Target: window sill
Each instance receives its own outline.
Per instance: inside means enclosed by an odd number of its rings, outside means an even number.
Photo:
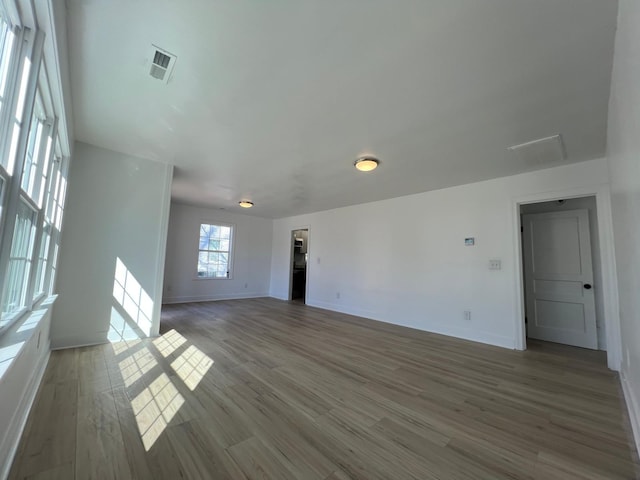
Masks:
[[[43,299],[42,301],[35,305],[31,311],[24,312],[0,333],[0,380],[8,370],[37,330],[42,320],[50,312],[58,295],[53,295]]]
[[[28,316],[29,310],[25,307],[21,307],[21,308],[7,315],[0,319],[1,324],[0,327],[0,338],[16,323],[20,321],[23,317]]]

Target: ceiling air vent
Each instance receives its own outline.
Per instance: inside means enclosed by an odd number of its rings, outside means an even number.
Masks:
[[[176,59],[176,56],[164,50],[152,45],[152,50],[150,56],[151,60],[149,73],[151,77],[162,81],[167,84],[170,79]]]
[[[533,166],[560,162],[566,159],[566,153],[561,134],[551,136],[508,147],[509,151],[515,154],[516,157],[525,164]]]

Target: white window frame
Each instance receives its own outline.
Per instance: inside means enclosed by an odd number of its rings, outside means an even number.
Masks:
[[[8,176],[7,192],[3,201],[3,215],[0,233],[0,305],[4,304],[3,298],[7,291],[8,271],[19,202],[25,202],[37,212],[41,209],[27,195],[23,195],[21,185],[29,131],[24,125],[30,122],[35,103],[40,68],[43,62],[44,33],[23,28],[17,31],[16,36],[17,40],[11,66],[12,83],[7,87],[10,109],[5,111],[8,115],[2,115],[2,120],[9,120],[9,128],[2,128],[0,138],[0,154],[6,155],[10,152],[15,125],[20,124],[20,128],[14,148],[13,167],[10,172],[3,170]],[[29,291],[33,288],[31,274],[29,274],[25,304],[22,308],[5,316],[0,327],[0,335],[26,314],[34,308],[33,300],[29,295]],[[27,79],[22,78],[26,60],[30,63]],[[41,228],[36,224],[36,242]]]
[[[24,289],[21,293],[21,305],[16,309],[7,313],[1,320],[7,324],[2,327],[11,325],[16,319],[21,317],[26,312],[32,308],[32,286],[31,279],[33,275],[33,259],[39,230],[38,226],[39,212],[27,196],[20,196],[20,203],[32,212],[31,216],[32,220],[31,225],[32,235],[29,240],[26,255],[23,259],[28,265],[27,271],[21,279]],[[0,315],[3,315],[4,297],[8,292],[8,283],[3,285],[2,299],[0,302]],[[17,259],[11,256],[13,248],[13,243],[8,245],[9,253],[9,261]],[[8,267],[6,272],[9,273]]]
[[[33,3],[24,3],[21,10],[13,0],[0,0],[0,14],[14,36],[10,51],[5,50],[6,79],[0,114],[0,156],[6,164],[0,164],[0,178],[2,182],[0,193],[0,305],[12,303],[1,319],[0,336],[15,334],[16,325],[31,315],[32,311],[44,304],[49,305],[47,298],[52,294],[57,268],[56,262],[60,241],[69,166],[68,144],[64,143],[65,151],[61,152],[62,142],[67,142],[66,131],[58,132],[58,118],[64,115],[63,107],[52,101],[54,92],[51,88],[52,79],[44,63],[44,31],[38,28]],[[29,244],[23,243],[27,237],[15,237],[17,213],[25,206],[35,213],[29,217]],[[30,130],[34,116],[38,119],[31,134],[35,142],[25,177]],[[13,279],[8,278],[12,261],[18,261],[14,269]],[[12,260],[12,250],[18,252]],[[44,237],[48,231],[49,243]],[[25,233],[26,223],[20,231]],[[17,251],[14,245],[23,247]]]
[[[196,264],[194,280],[202,281],[213,280],[233,280],[234,255],[235,247],[236,225],[231,223],[208,220],[201,220],[198,224],[197,228],[196,247]],[[204,277],[198,275],[198,268],[199,256],[201,252],[215,252],[224,253],[224,250],[213,251],[215,250],[200,250],[200,232],[203,225],[217,226],[230,228],[230,235],[227,268],[227,277]]]

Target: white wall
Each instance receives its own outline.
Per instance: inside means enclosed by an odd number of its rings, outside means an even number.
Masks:
[[[531,194],[605,184],[609,181],[606,160],[600,159],[561,167],[393,199],[278,220],[274,221],[271,285],[271,296],[287,299],[289,275],[290,231],[298,227],[309,225],[308,304],[420,329],[512,348],[516,347],[516,313],[518,309],[517,290],[514,285],[517,269],[516,218],[513,214],[515,199]],[[487,261],[496,258],[502,259],[502,271],[489,271]],[[464,247],[464,237],[476,237],[476,246]],[[464,320],[463,310],[471,310],[471,321]]]
[[[600,250],[599,228],[597,215],[596,196],[565,199],[560,205],[557,201],[527,204],[520,207],[523,214],[536,213],[542,213],[583,209],[588,210],[590,236],[592,253],[593,276],[598,345],[598,350],[606,350],[606,329],[604,305],[604,295],[601,257]]]
[[[171,208],[165,267],[163,303],[173,303],[268,296],[271,264],[272,220],[232,213],[217,209],[202,208],[172,203]],[[201,223],[225,223],[234,225],[232,279],[196,279],[199,229]]]
[[[640,134],[640,3],[636,0],[620,0],[618,23],[609,110],[608,149],[612,195],[612,204],[619,290],[622,349],[622,379],[637,444],[640,449]]]
[[[32,312],[24,322],[20,321],[3,334],[0,340],[0,478],[6,478],[10,465],[18,446],[19,441],[49,357],[49,333],[51,317],[51,305],[41,305]]]
[[[171,166],[122,154],[77,142],[69,176],[69,186],[62,239],[57,284],[59,297],[55,305],[51,331],[52,347],[57,348],[106,342],[108,338],[115,340],[124,331],[128,335],[156,334],[159,327],[162,281],[172,173]],[[128,295],[116,300],[114,284],[117,275],[125,285]],[[119,259],[121,268],[115,272]]]

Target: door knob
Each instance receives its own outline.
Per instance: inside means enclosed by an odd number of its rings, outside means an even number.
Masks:
[[[584,288],[588,290],[592,288],[592,285],[587,283],[588,284],[584,284]]]

